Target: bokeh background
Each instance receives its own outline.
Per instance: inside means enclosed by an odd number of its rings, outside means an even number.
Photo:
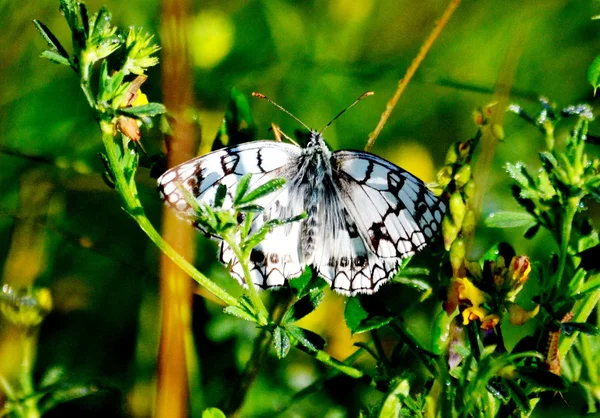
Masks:
[[[66,404],[47,416],[74,412],[96,416],[151,416],[153,409],[159,334],[158,251],[120,208],[119,198],[102,180],[100,134],[71,70],[38,57],[46,45],[30,21],[39,18],[68,46],[70,34],[54,0],[19,2],[3,0],[0,4],[0,264],[5,282],[15,286],[41,286],[50,289],[54,308],[40,327],[35,376],[37,380],[52,370],[62,372],[70,382],[94,383],[100,389],[97,394]],[[329,127],[326,138],[332,148],[362,149],[400,79],[445,8],[447,0],[380,0],[284,1],[205,0],[191,2],[189,25],[181,27],[181,34],[188,37],[195,101],[192,113],[202,133],[201,154],[210,149],[234,87],[247,95],[256,90],[269,96],[317,130],[366,90],[376,92]],[[560,106],[596,100],[586,78],[587,67],[600,52],[600,22],[591,18],[600,12],[600,1],[537,0],[464,0],[420,67],[372,150],[428,181],[433,181],[450,143],[474,136],[473,110],[493,102],[498,89],[510,90],[510,100],[536,113],[538,97],[545,96]],[[352,416],[378,401],[377,394],[341,379],[332,380],[320,391],[290,405],[291,396],[323,374],[323,368],[303,353],[292,352],[283,362],[270,355],[248,397],[243,416]],[[196,362],[191,374],[191,415],[219,403],[248,358],[256,330],[244,321],[221,313],[221,307],[196,295],[193,302],[193,341],[189,343]],[[482,219],[496,210],[515,210],[503,164],[520,159],[534,165],[544,138],[512,114],[504,118],[505,141],[497,145],[483,202]],[[350,336],[343,322],[343,298],[329,293],[325,302],[304,324],[329,339],[328,352],[341,359],[353,351]],[[105,4],[119,27],[141,26],[161,40],[161,5],[158,0],[114,1],[86,1],[91,12]],[[471,252],[477,256],[496,240],[509,240],[519,252],[544,262],[553,249],[544,233],[531,242],[522,238],[523,229],[498,230],[481,227]],[[392,294],[404,306],[407,325],[426,346],[432,319],[439,310],[435,297],[420,305],[417,292],[397,287]],[[275,122],[291,135],[299,125],[265,101],[249,98],[259,137],[270,139],[269,124]],[[216,246],[199,236],[196,263],[199,269],[238,295],[237,285],[216,262]],[[162,207],[147,169],[139,169],[138,181],[141,197],[154,224],[159,226]],[[144,91],[151,101],[161,101],[161,64],[151,70]],[[160,133],[150,131],[142,140],[149,154],[164,150]],[[0,363],[10,365],[12,345],[6,333],[0,351]],[[565,404],[557,399],[553,412],[564,415]],[[541,416],[551,409],[542,405],[535,413]]]

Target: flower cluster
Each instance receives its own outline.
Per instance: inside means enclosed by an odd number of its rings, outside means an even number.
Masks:
[[[525,256],[514,256],[507,267],[504,256],[499,255],[493,260],[485,260],[482,265],[477,262],[465,262],[465,277],[453,277],[443,309],[450,315],[459,307],[463,320],[463,325],[467,325],[472,321],[478,321],[482,329],[490,329],[496,326],[504,313],[508,312],[510,321],[514,325],[521,325],[534,316],[539,312],[539,305],[529,312],[514,302],[517,296],[529,278],[531,270],[529,259]]]

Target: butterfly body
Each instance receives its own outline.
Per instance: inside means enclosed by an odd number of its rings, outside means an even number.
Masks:
[[[188,217],[193,216],[191,209],[177,188],[176,183],[189,190],[198,201],[213,204],[218,184],[227,185],[228,193],[223,207],[232,207],[232,193],[243,174],[252,173],[251,189],[277,178],[284,178],[287,184],[281,189],[254,202],[265,209],[253,219],[251,231],[256,231],[269,219],[287,219],[305,212],[307,217],[301,221],[274,228],[251,252],[249,267],[253,283],[260,288],[278,287],[302,273],[306,265],[330,283],[333,289],[343,294],[373,293],[395,274],[402,259],[422,249],[438,233],[446,205],[431,193],[419,179],[382,158],[365,152],[344,150],[332,152],[325,143],[321,134],[313,131],[305,148],[276,141],[256,141],[216,151],[189,161],[168,171],[158,180],[160,193],[167,204]],[[225,242],[221,242],[220,260],[231,267],[231,274],[244,285],[243,272],[238,260]]]

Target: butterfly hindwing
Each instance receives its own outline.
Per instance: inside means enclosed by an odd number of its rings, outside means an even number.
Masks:
[[[432,194],[418,178],[387,161],[368,153],[353,151],[338,151],[332,154],[332,167],[339,203],[326,205],[325,210],[343,214],[338,222],[324,222],[321,245],[319,249],[320,256],[315,262],[316,269],[338,292],[353,295],[360,293],[373,293],[395,274],[402,259],[411,255],[423,248],[439,228],[445,209],[445,204]],[[331,218],[335,215],[324,213],[323,219]]]

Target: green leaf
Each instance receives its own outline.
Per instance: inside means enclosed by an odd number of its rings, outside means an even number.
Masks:
[[[346,325],[353,334],[359,326],[362,321],[366,319],[369,315],[368,313],[362,306],[359,299],[356,297],[347,298],[344,314]]]
[[[314,311],[323,300],[324,294],[320,289],[313,289],[306,295],[293,304],[285,313],[281,322],[285,324],[295,322]]]
[[[319,275],[314,274],[310,266],[307,266],[304,271],[302,275],[298,277],[293,279],[288,282],[291,288],[295,290],[296,297],[301,298],[306,295],[314,289],[322,290],[328,286],[327,282],[318,276]]]
[[[235,193],[234,200],[234,205],[237,207],[238,203],[248,190],[250,181],[251,179],[252,173],[248,173],[244,175],[243,175],[238,182]]]
[[[119,109],[118,112],[124,114],[135,117],[153,117],[157,115],[166,113],[166,108],[163,104],[159,103],[148,103],[143,105]]]
[[[525,233],[524,232],[524,236],[526,239],[530,239],[534,238],[534,237],[540,229],[541,225],[540,223],[536,223],[536,224],[527,229]]]
[[[529,412],[531,408],[530,401],[527,395],[524,391],[515,380],[509,379],[505,379],[504,383],[508,389],[511,395],[511,398],[516,404],[519,409],[524,412]]]
[[[313,332],[299,327],[294,325],[287,325],[286,328],[290,336],[294,338],[302,345],[310,350],[315,351],[324,349],[325,344],[325,340],[317,334]]]
[[[392,386],[386,395],[381,408],[378,414],[378,418],[384,418],[401,417],[401,398],[409,397],[410,385],[408,379],[397,379],[392,382]]]
[[[202,418],[227,418],[226,416],[220,409],[212,407],[213,408],[208,408],[203,411],[202,414]]]
[[[383,316],[379,315],[371,317],[369,313],[365,310],[357,297],[354,297],[347,300],[344,314],[347,326],[353,334],[356,334],[380,328],[390,323],[394,318],[390,316]]]
[[[535,386],[549,390],[556,391],[562,391],[567,389],[567,382],[561,377],[552,373],[549,371],[537,368],[526,366],[517,366],[517,372],[522,379]]]
[[[214,206],[216,208],[221,208],[223,205],[227,192],[226,186],[224,184],[220,183],[217,188],[216,193],[215,191]]]
[[[277,326],[273,331],[273,341],[276,353],[279,359],[285,358],[289,352],[291,344],[287,331],[281,326]]]
[[[536,220],[528,213],[524,212],[507,212],[500,212],[492,213],[486,218],[484,223],[487,227],[494,228],[505,228],[526,227],[530,228],[536,224]]]
[[[241,199],[240,198],[239,204],[249,203],[273,192],[283,187],[287,180],[280,178],[277,179],[273,179],[251,191],[247,194]]]
[[[511,178],[513,178],[518,184],[524,188],[529,188],[534,186],[533,178],[531,178],[522,162],[517,162],[516,164],[508,163],[506,165],[506,169]]]
[[[38,31],[44,38],[51,48],[53,53],[55,51],[60,57],[64,59],[70,64],[69,58],[69,54],[50,30],[43,23],[39,21],[34,19],[33,23]]]
[[[600,85],[600,56],[597,56],[587,70],[587,80],[592,86],[594,90],[594,96],[597,89]]]
[[[258,323],[258,317],[253,311],[249,311],[247,308],[239,306],[231,305],[224,308],[222,312],[238,317],[247,321],[252,322]]]
[[[251,141],[256,139],[257,129],[252,116],[249,103],[245,95],[234,87],[231,91],[229,102],[225,113],[223,122],[215,139],[212,148],[213,150],[228,146],[232,146]]]
[[[578,292],[574,295],[577,299],[583,296],[600,288],[600,275],[597,275],[590,280],[582,285]]]

